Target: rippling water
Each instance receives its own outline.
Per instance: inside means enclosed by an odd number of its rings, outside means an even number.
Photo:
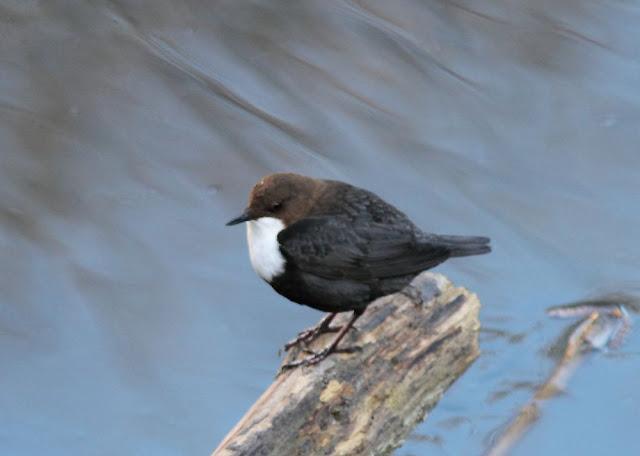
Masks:
[[[481,296],[483,354],[397,454],[480,454],[554,365],[543,353],[566,323],[547,319],[544,308],[609,292],[637,293],[640,286],[640,155],[640,10],[634,2],[575,1],[280,1],[62,1],[0,0],[0,365],[0,444],[3,454],[208,454],[274,377],[278,348],[299,330],[319,319],[318,312],[286,302],[257,279],[249,267],[243,231],[222,226],[243,207],[249,187],[263,174],[284,170],[345,180],[373,190],[406,211],[423,229],[444,233],[490,235],[495,251],[489,256],[453,261],[437,269]],[[637,424],[640,418],[640,336],[633,332],[620,352],[593,356],[517,448],[515,454],[638,454]]]

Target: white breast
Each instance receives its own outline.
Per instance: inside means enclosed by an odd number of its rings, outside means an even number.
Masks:
[[[265,280],[270,282],[272,278],[284,272],[285,266],[285,260],[280,251],[277,236],[280,231],[284,229],[284,225],[279,219],[270,217],[261,217],[261,218],[247,222],[247,235],[249,252],[251,264],[258,275]]]

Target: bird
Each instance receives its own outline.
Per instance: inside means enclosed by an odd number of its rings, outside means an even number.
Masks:
[[[337,349],[339,343],[372,301],[379,297],[404,290],[416,275],[451,258],[484,254],[491,251],[490,238],[482,236],[439,235],[422,231],[401,211],[372,192],[340,181],[315,178],[293,173],[276,173],[265,176],[256,183],[250,192],[248,205],[242,214],[227,222],[227,227],[245,222],[250,263],[257,275],[288,300],[328,313],[317,326],[307,329],[285,345],[285,351],[301,343],[308,343],[323,333],[337,332],[335,338],[323,349],[282,367],[287,368],[317,364]],[[340,328],[329,326],[336,315],[343,312],[352,312],[350,320]]]

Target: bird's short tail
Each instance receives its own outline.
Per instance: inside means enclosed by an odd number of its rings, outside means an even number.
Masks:
[[[437,235],[438,244],[439,243],[447,247],[450,251],[450,257],[460,257],[484,254],[491,251],[490,241],[489,237],[475,236]]]

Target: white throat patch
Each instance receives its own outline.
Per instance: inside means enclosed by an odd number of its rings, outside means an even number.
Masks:
[[[278,233],[285,227],[281,220],[271,217],[262,217],[247,222],[247,235],[250,260],[253,268],[260,277],[269,282],[276,276],[284,272],[286,259],[282,256],[277,239]]]

